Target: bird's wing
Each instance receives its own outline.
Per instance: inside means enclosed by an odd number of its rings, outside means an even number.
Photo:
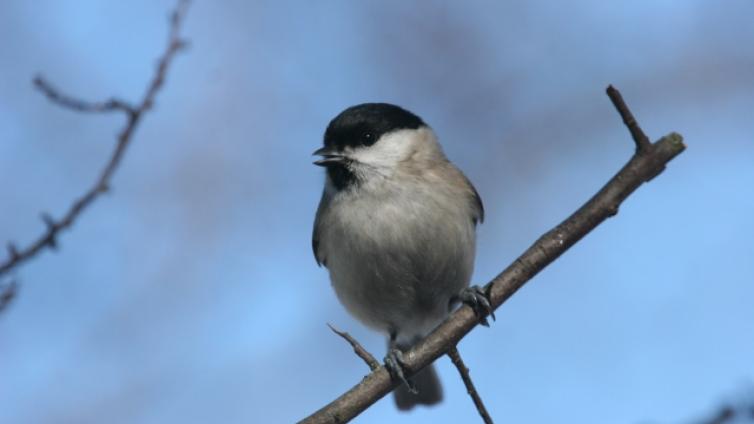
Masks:
[[[473,194],[474,206],[475,206],[473,219],[475,224],[484,222],[484,208],[481,197],[471,182],[467,178],[466,180]]]
[[[315,259],[319,266],[326,265],[326,259],[324,256],[324,252],[321,251],[320,246],[321,226],[324,212],[329,206],[331,196],[329,196],[324,190],[317,210],[313,229],[312,240],[312,247]]]
[[[455,168],[462,178],[464,188],[467,194],[470,198],[469,199],[472,203],[472,214],[471,219],[475,225],[484,221],[484,209],[481,197],[473,185],[463,172]]]

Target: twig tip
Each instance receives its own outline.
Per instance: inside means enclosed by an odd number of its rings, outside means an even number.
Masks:
[[[41,218],[42,220],[48,228],[54,229],[56,225],[55,221],[49,213],[44,212],[42,213],[41,214]]]
[[[8,242],[7,245],[7,249],[12,260],[15,260],[19,255],[18,250],[16,246],[13,242]]]
[[[674,145],[682,149],[685,149],[686,147],[683,136],[680,134],[676,132],[671,132],[671,133],[667,135],[667,136]]]
[[[0,311],[6,308],[17,294],[18,290],[18,286],[15,280],[10,280],[10,282],[0,287]]]
[[[628,129],[635,143],[637,153],[642,154],[648,153],[652,148],[652,144],[637,122],[624,100],[620,92],[611,84],[607,87],[606,92],[611,101],[621,117],[625,125]]]

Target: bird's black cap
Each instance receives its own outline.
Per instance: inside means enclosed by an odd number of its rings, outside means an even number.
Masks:
[[[340,150],[347,146],[353,147],[373,145],[382,135],[396,130],[407,129],[417,129],[426,125],[418,116],[396,105],[385,103],[365,103],[347,108],[332,120],[327,127],[324,137],[324,145],[328,148]]]

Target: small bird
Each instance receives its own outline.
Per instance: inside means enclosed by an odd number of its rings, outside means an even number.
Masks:
[[[388,353],[384,361],[393,378],[405,382],[393,392],[398,409],[407,410],[418,404],[432,405],[442,401],[442,387],[432,364],[408,379],[404,378],[402,353],[419,341],[444,320],[459,302],[467,303],[474,308],[483,324],[487,323],[484,316],[492,312],[487,297],[479,287],[469,287],[475,257],[476,227],[484,218],[483,204],[477,191],[461,171],[447,159],[432,129],[416,115],[398,106],[385,103],[366,103],[347,108],[330,122],[324,134],[324,146],[313,153],[322,157],[313,163],[326,168],[325,185],[314,223],[312,246],[317,263],[328,269],[332,285],[339,300],[352,315],[367,326],[385,333],[388,337]]]

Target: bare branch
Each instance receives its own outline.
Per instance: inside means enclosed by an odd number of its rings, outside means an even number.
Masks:
[[[507,268],[484,287],[490,295],[492,307],[496,309],[528,281],[606,219],[616,214],[621,203],[642,184],[661,172],[666,164],[685,149],[681,135],[672,133],[652,144],[650,149],[636,152],[622,169],[596,194],[572,215],[541,237]],[[322,423],[342,423],[350,420],[396,387],[400,382],[393,381],[385,367],[381,366],[341,396],[302,421],[307,424]],[[463,305],[422,341],[404,354],[405,364],[404,370],[409,377],[428,365],[452,348],[478,324],[479,320],[471,308]],[[621,110],[628,111],[627,107]]]
[[[342,332],[338,330],[328,323],[328,327],[334,332],[341,337],[347,341],[352,347],[357,356],[359,356],[369,367],[373,371],[380,367],[380,363],[365,349],[361,346],[359,342],[354,339],[350,334],[346,332]]]
[[[468,393],[472,399],[477,410],[482,419],[485,424],[493,424],[493,420],[486,409],[483,402],[474,385],[469,373],[469,369],[465,365],[456,347],[454,346],[448,350],[447,354],[458,371],[466,387]]]
[[[101,195],[109,190],[111,177],[118,167],[143,114],[151,107],[158,92],[164,82],[167,71],[175,55],[186,43],[180,38],[180,31],[189,2],[188,0],[179,0],[170,20],[170,29],[167,46],[160,58],[156,71],[140,103],[136,106],[132,106],[121,100],[113,99],[103,102],[86,102],[60,93],[42,78],[38,77],[34,79],[35,86],[53,102],[61,106],[82,112],[107,112],[120,111],[125,113],[127,118],[125,125],[118,135],[116,144],[112,154],[95,183],[80,198],[76,199],[60,220],[56,220],[48,214],[43,214],[42,218],[46,225],[46,231],[26,248],[19,249],[12,243],[8,243],[9,256],[6,261],[0,263],[0,276],[10,271],[22,263],[35,256],[46,247],[53,248],[57,246],[58,234],[71,226],[81,213]]]
[[[633,115],[624,101],[620,92],[611,85],[609,85],[605,91],[612,102],[629,130],[636,145],[637,152],[641,153],[645,153],[651,148],[652,144],[647,136],[640,127]]]

